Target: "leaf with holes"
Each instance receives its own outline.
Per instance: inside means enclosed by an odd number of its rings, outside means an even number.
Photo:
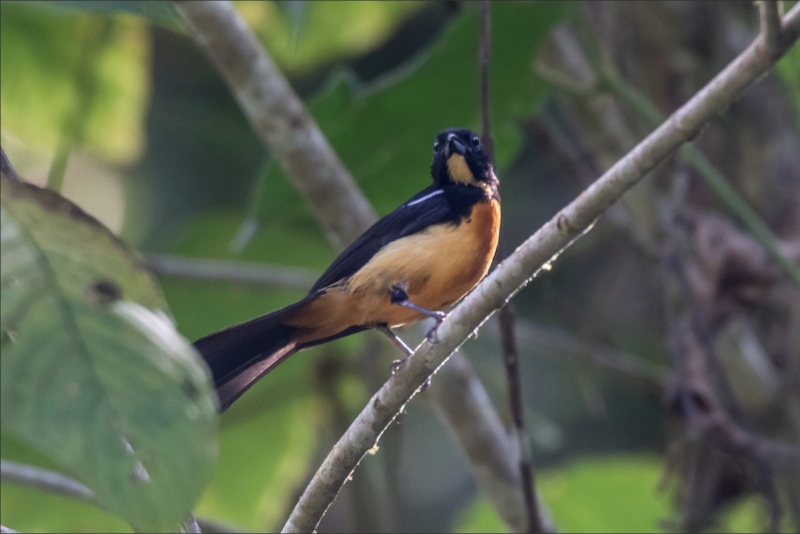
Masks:
[[[3,332],[0,383],[2,427],[51,457],[70,473],[93,489],[101,503],[141,531],[173,530],[191,509],[209,479],[215,455],[216,405],[207,372],[190,344],[178,334],[168,317],[159,287],[136,253],[90,216],[55,193],[2,176],[1,235],[0,322]]]

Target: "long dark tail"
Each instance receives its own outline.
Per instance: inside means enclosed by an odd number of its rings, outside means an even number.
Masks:
[[[272,313],[220,331],[200,339],[194,343],[195,348],[202,354],[211,370],[220,403],[220,412],[224,412],[231,404],[258,380],[287,358],[299,350],[296,341],[297,328],[282,322],[288,315],[307,302],[307,298],[299,302]]]

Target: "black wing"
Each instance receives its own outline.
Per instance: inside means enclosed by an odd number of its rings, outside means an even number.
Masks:
[[[412,234],[432,225],[448,222],[455,219],[451,205],[445,190],[434,186],[430,186],[378,221],[360,236],[336,258],[308,293],[320,290],[354,274],[362,267],[385,245],[395,240]]]

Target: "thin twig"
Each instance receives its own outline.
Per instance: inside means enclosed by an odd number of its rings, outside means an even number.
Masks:
[[[340,248],[351,242],[376,219],[376,215],[291,86],[266,52],[243,18],[229,1],[182,1],[175,4],[178,11],[186,21],[197,43],[210,58],[224,78],[259,138],[267,145],[294,185],[304,197],[328,238]]]
[[[760,25],[764,46],[768,54],[772,56],[780,53],[782,36],[781,33],[781,22],[778,7],[778,2],[775,0],[760,0],[758,4],[760,16]]]
[[[489,158],[490,162],[494,163],[494,144],[491,129],[491,124],[489,94],[489,67],[491,56],[491,4],[489,0],[482,0],[480,4],[481,27],[478,63],[480,82],[479,90],[481,122],[482,126],[481,137],[484,149]]]
[[[191,258],[165,254],[147,254],[146,258],[151,268],[156,274],[237,283],[270,285],[301,288],[306,290],[312,286],[318,277],[318,273],[306,269],[266,264],[224,260]]]
[[[78,481],[56,472],[5,460],[0,460],[0,478],[4,481],[22,484],[30,487],[34,487],[41,490],[80,500],[102,507],[96,499],[92,490]]]
[[[600,215],[660,162],[673,153],[684,143],[693,138],[708,121],[721,112],[749,85],[760,78],[775,62],[775,58],[760,52],[761,38],[757,40],[667,120],[613,166],[601,177],[521,245],[467,296],[461,304],[453,310],[437,331],[438,343],[423,342],[406,364],[377,392],[331,451],[304,492],[284,527],[284,532],[309,532],[315,528],[347,479],[367,452],[374,447],[383,432],[427,380],[468,337],[511,297],[526,285],[544,265],[548,265],[567,247],[586,232]],[[784,19],[787,47],[796,41],[800,31],[800,5],[796,5]]]
[[[525,425],[524,408],[519,368],[519,362],[514,331],[515,313],[512,302],[508,301],[499,311],[499,318],[502,354],[508,382],[509,404],[514,427],[513,434],[516,439],[518,451],[519,480],[524,498],[526,514],[526,531],[534,533],[542,532],[542,527],[535,487],[535,477],[532,461],[531,440]],[[481,25],[478,64],[480,80],[479,94],[482,129],[481,138],[490,162],[494,163],[494,145],[491,128],[489,89],[489,77],[491,54],[491,5],[489,0],[482,0],[480,4]],[[501,247],[501,255],[505,247]]]
[[[527,532],[543,532],[536,495],[532,453],[532,442],[525,423],[518,353],[515,338],[515,315],[512,304],[509,300],[499,311],[500,334],[503,357],[508,383],[509,402],[514,428],[514,432],[520,453],[519,460],[520,481],[524,496],[527,515]]]

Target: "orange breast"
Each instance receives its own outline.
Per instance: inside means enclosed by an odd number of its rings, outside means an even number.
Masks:
[[[331,288],[321,297],[306,306],[288,323],[309,329],[301,343],[334,335],[349,327],[359,325],[365,326],[384,323],[390,326],[399,326],[425,319],[423,314],[390,302],[390,288],[396,283],[405,289],[411,302],[430,310],[444,310],[465,296],[487,273],[495,253],[499,236],[500,216],[499,202],[493,199],[477,203],[469,216],[457,224],[436,225],[416,234],[394,241],[382,249],[363,267],[341,286]]]

